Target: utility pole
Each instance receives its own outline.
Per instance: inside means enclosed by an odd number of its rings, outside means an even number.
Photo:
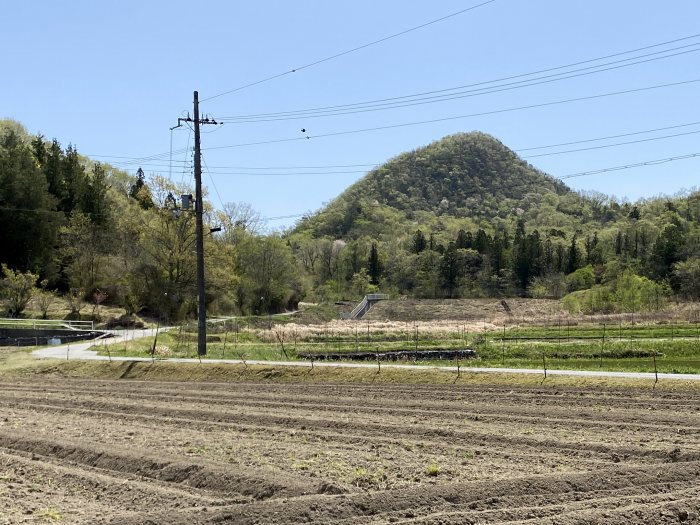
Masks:
[[[206,355],[206,309],[205,286],[204,259],[203,230],[203,205],[201,177],[200,126],[198,92],[194,91],[194,167],[195,189],[196,256],[197,258],[196,264],[198,299],[198,356]]]
[[[203,204],[201,174],[200,124],[218,124],[215,120],[208,118],[200,119],[199,108],[198,92],[194,91],[193,95],[194,113],[194,118],[178,118],[178,125],[171,129],[182,126],[182,122],[194,122],[194,167],[195,189],[196,268],[198,303],[198,343],[197,352],[200,357],[206,355],[206,308],[205,285],[204,256],[203,211]]]

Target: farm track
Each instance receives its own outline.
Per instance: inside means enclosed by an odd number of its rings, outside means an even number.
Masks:
[[[0,510],[0,524],[45,523],[50,512],[60,513],[63,523],[146,524],[281,523],[373,524],[552,523],[700,523],[700,396],[699,392],[631,389],[488,387],[460,384],[451,385],[174,383],[40,378],[0,382]]]

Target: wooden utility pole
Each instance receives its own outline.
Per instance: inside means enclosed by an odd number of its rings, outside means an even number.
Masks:
[[[198,303],[198,356],[206,355],[206,308],[205,285],[204,258],[203,231],[203,205],[201,175],[200,127],[198,92],[194,90],[194,162],[195,196],[196,252],[196,264]]]
[[[203,211],[203,204],[201,174],[200,124],[219,124],[214,119],[206,118],[200,119],[198,94],[195,90],[193,94],[194,118],[178,118],[178,124],[170,130],[182,126],[183,122],[194,122],[194,167],[195,189],[196,267],[198,310],[198,343],[197,352],[200,357],[206,354],[206,308],[205,285],[204,256]],[[213,232],[219,229],[212,229]]]

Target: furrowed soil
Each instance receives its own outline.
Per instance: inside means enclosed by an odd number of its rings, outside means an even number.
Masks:
[[[453,385],[278,383],[226,383],[93,380],[49,377],[5,378],[0,380],[0,524],[51,523],[184,525],[213,524],[421,524],[524,523],[541,524],[700,523],[700,394],[697,389],[685,391],[630,387],[568,387],[468,384],[467,379]]]

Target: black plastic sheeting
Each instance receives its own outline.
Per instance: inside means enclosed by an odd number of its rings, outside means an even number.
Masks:
[[[428,350],[404,350],[388,352],[370,352],[366,351],[358,352],[312,353],[298,352],[298,357],[302,359],[319,361],[328,360],[386,361],[439,360],[451,360],[476,358],[476,351],[469,349],[432,349]]]

